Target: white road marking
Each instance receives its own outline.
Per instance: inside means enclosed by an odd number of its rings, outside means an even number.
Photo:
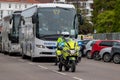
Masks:
[[[18,61],[22,62],[26,62],[24,60],[20,59],[18,59]]]
[[[39,65],[37,66],[44,69],[48,69],[49,68]]]
[[[31,62],[30,62],[27,64],[32,64],[30,65],[36,64]]]
[[[16,59],[18,58],[16,57],[10,57]]]
[[[60,72],[53,70],[52,69],[53,72],[63,75],[67,75],[67,74]]]
[[[84,80],[82,79],[77,77],[73,77],[74,79],[79,80]]]

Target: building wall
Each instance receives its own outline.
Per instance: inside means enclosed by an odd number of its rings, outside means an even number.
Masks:
[[[35,3],[51,3],[55,0],[0,0],[0,20],[5,16],[10,14],[16,10],[24,10],[24,9],[29,7]]]
[[[82,15],[84,15],[88,20],[92,20],[91,19],[93,8],[93,0],[66,0],[66,2],[70,3],[77,4],[78,1],[78,6],[81,10]]]
[[[31,6],[33,3],[26,3],[12,2],[0,2],[0,19],[1,19],[5,16],[10,14],[14,12],[12,11],[18,10],[22,10],[26,8]]]
[[[37,0],[41,3],[51,3],[55,0]]]

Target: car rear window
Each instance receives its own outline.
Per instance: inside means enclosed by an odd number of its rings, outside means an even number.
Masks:
[[[103,41],[98,45],[101,46],[105,46],[112,47],[113,45],[113,41]]]
[[[120,42],[114,42],[114,44],[112,45],[116,46],[120,46]]]

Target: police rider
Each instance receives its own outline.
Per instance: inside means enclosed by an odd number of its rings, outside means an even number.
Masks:
[[[61,51],[64,46],[64,45],[68,39],[69,37],[69,32],[64,32],[60,33],[63,34],[58,38],[57,42],[57,46],[56,55],[56,59],[55,64],[56,66],[59,61],[60,57],[62,54],[62,52]]]

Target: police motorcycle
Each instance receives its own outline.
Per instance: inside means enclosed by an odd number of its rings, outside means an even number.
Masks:
[[[75,41],[71,39],[72,40],[70,40],[65,43],[60,43],[65,46],[61,48],[61,56],[59,58],[59,63],[58,68],[59,66],[59,71],[62,71],[62,67],[64,67],[65,71],[69,71],[70,68],[71,70],[71,72],[75,72],[76,71],[76,67],[77,63],[81,60],[81,53],[79,53],[80,48],[76,42],[77,41]]]

